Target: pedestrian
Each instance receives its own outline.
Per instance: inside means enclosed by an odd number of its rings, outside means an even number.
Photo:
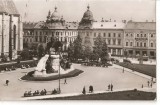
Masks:
[[[46,89],[44,89],[44,95],[48,94],[47,93]]]
[[[151,81],[153,84],[153,78],[152,76]]]
[[[67,81],[65,77],[64,84],[67,84]]]
[[[9,81],[9,80],[6,80],[6,84],[8,87]]]
[[[82,92],[85,96],[86,92],[85,87],[84,87]]]
[[[111,91],[113,91],[113,85],[111,83]]]
[[[142,83],[142,87],[143,89],[143,85]]]
[[[148,82],[148,88],[150,83],[148,80],[147,84]]]
[[[152,83],[151,81],[150,87],[152,88]]]
[[[108,92],[110,89],[110,83],[108,86]]]
[[[93,86],[90,85],[89,88],[89,92],[92,93],[93,91]]]

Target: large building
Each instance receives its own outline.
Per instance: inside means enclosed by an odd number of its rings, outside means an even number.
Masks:
[[[57,7],[55,7],[55,9],[53,13],[52,14],[49,10],[48,14],[47,19],[46,21],[41,21],[37,23],[24,23],[24,29],[23,27],[24,35],[24,42],[27,43],[34,44],[32,43],[43,44],[45,47],[46,43],[47,43],[52,40],[52,39],[56,37],[60,41],[64,44],[63,45],[62,49],[63,51],[67,50],[68,47],[71,41],[72,43],[76,38],[78,34],[77,27],[78,29],[78,23],[76,22],[66,22],[63,18],[63,16],[60,16],[57,10]]]
[[[125,27],[124,32],[124,47],[126,51],[127,51],[129,56],[136,56],[141,55],[146,56],[144,55],[151,57],[149,58],[154,58],[156,55],[156,23],[154,22],[135,22],[129,21]]]
[[[18,58],[17,57],[17,51],[21,51],[23,48],[23,38],[22,31],[23,33],[22,28],[22,23],[20,15],[17,10],[13,1],[11,0],[0,0],[0,53],[2,57],[4,55],[10,58],[10,60]]]
[[[116,22],[116,20],[105,20],[102,18],[103,19],[99,22],[95,21],[93,15],[94,14],[90,11],[90,7],[88,5],[87,10],[84,14],[79,24],[78,31],[78,33],[81,37],[83,46],[84,46],[90,42],[90,46],[94,47],[95,43],[94,42],[98,35],[100,35],[103,40],[108,44],[109,51],[112,55],[121,56],[125,53],[123,52],[126,51],[128,56],[135,57],[139,55],[147,56],[151,57],[155,57],[156,55],[156,23],[154,22],[135,22],[123,20],[120,22]]]

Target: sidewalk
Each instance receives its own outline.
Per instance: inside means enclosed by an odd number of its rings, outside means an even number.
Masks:
[[[13,62],[1,63],[0,64],[0,65],[4,65],[18,63],[15,61],[11,61]],[[28,60],[24,61],[19,61],[21,62],[25,62],[34,61],[32,60]]]
[[[17,100],[37,100],[42,99],[53,98],[64,97],[75,96],[84,95],[81,93],[69,93],[67,94],[61,94],[51,95],[39,96],[27,97],[23,97]],[[92,94],[107,93],[119,92],[123,91],[127,91],[135,89],[136,88],[129,88],[131,89],[127,88],[129,89],[119,89],[112,91],[107,91],[109,90],[103,91],[96,91],[93,93],[86,93],[86,95]],[[151,88],[138,88],[137,90],[141,91],[150,92],[155,92],[155,87]]]
[[[152,77],[139,72],[135,71],[132,70],[124,67],[124,71],[126,71],[134,74],[140,76],[144,78],[146,78],[150,80],[151,80]],[[114,63],[112,67],[123,70],[123,67],[115,64]],[[155,81],[156,81],[156,78],[152,79]]]

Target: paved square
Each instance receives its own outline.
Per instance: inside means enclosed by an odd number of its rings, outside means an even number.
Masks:
[[[94,91],[102,91],[107,90],[107,88],[108,84],[112,83],[114,87],[112,88],[115,89],[120,89],[137,88],[141,88],[142,84],[145,86],[143,87],[147,87],[147,83],[148,79],[134,74],[126,71],[123,73],[122,74],[122,69],[119,69],[114,66],[108,67],[109,68],[95,67],[82,66],[78,64],[74,64],[74,66],[75,68],[83,70],[84,72],[78,76],[77,77],[67,78],[67,84],[64,84],[64,79],[61,80],[61,86],[62,94],[65,93],[81,93],[84,86],[85,86],[88,93],[88,88],[91,84],[94,88]],[[45,89],[48,91],[50,91],[54,89],[54,88],[58,88],[58,80],[52,81],[20,81],[19,78],[20,78],[28,72],[33,70],[33,68],[29,69],[20,69],[16,71],[5,73],[0,73],[0,91],[1,89],[0,95],[0,99],[3,100],[16,100],[23,96],[24,92],[27,91],[31,90],[33,92],[36,90],[42,91],[40,90]],[[9,86],[5,86],[5,81],[8,79],[10,81]]]

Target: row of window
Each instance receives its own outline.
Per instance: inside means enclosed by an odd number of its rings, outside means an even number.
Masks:
[[[147,37],[147,34],[136,34],[136,37]],[[133,34],[128,34],[127,32],[126,37],[133,37]],[[154,34],[150,34],[150,37],[154,37]]]
[[[48,39],[45,35],[44,37],[40,36],[41,37],[36,36],[35,38],[35,42],[44,42],[45,43],[49,40],[51,39],[49,37]],[[60,40],[58,41],[65,42],[63,41],[68,42],[72,42],[76,39],[74,38],[65,38],[62,37],[58,39]],[[39,41],[38,39],[39,37]]]
[[[121,45],[121,39],[119,39],[116,41],[116,39],[113,39],[111,40],[111,39],[108,39],[107,42],[108,45]],[[96,42],[94,41],[94,45],[96,45]],[[117,42],[117,43],[116,43]]]
[[[108,33],[108,37],[111,37],[111,34],[113,37],[121,37],[121,33]],[[106,33],[94,33],[94,37],[100,36],[103,35],[103,37],[107,37],[107,34]],[[113,35],[112,34],[113,34]],[[118,36],[117,35],[118,35]]]
[[[147,47],[146,43],[144,42],[145,43],[139,42],[137,42],[136,45],[138,47]],[[133,42],[128,43],[130,42],[126,42],[126,46],[133,46]],[[154,47],[152,41],[150,44],[150,47]]]
[[[76,35],[78,34],[74,31],[72,31],[66,32],[65,30],[64,34],[67,35],[67,34],[70,35]],[[39,36],[40,35],[44,34],[42,35],[48,35],[48,32],[44,32],[40,31],[41,32],[36,31],[36,35],[38,35],[39,32]],[[52,35],[63,35],[63,32],[52,32]]]

